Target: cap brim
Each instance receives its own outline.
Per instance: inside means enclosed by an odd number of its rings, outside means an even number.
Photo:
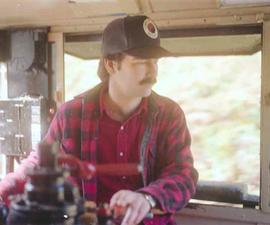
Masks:
[[[125,51],[124,52],[129,55],[141,58],[155,58],[170,57],[175,56],[175,54],[170,52],[167,50],[161,47],[153,46],[155,47],[150,47],[140,48],[132,49]]]

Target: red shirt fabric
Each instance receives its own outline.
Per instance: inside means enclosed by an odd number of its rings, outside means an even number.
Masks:
[[[141,125],[143,121],[143,117],[147,111],[147,100],[144,98],[137,108],[127,120],[123,122],[117,121],[111,118],[108,111],[105,106],[104,102],[106,89],[100,94],[100,110],[101,114],[99,124],[99,140],[97,150],[97,164],[115,163],[113,164],[122,163],[140,163],[139,148],[139,137]],[[97,204],[102,203],[109,203],[110,200],[114,193],[122,189],[136,190],[143,186],[142,176],[139,173],[138,175],[126,176],[107,176],[105,175],[97,176]]]
[[[147,99],[147,113],[142,114],[142,122],[139,129],[139,142],[138,146],[140,154],[140,164],[142,167],[142,174],[143,185],[135,191],[151,194],[158,203],[158,206],[165,214],[161,216],[157,215],[152,219],[143,221],[145,225],[155,224],[156,225],[170,225],[175,224],[172,215],[186,206],[190,198],[194,195],[198,178],[198,174],[193,165],[193,158],[190,149],[191,140],[183,111],[176,103],[169,99],[153,92]],[[58,111],[51,124],[47,134],[44,140],[49,143],[57,141],[61,142],[60,151],[67,154],[71,154],[82,160],[96,164],[99,152],[98,148],[100,140],[99,122],[102,121],[100,107],[100,93],[105,84],[103,83],[70,101],[63,104]],[[0,195],[6,202],[9,195],[21,192],[21,187],[26,178],[21,174],[28,167],[32,167],[38,163],[36,152],[33,152],[20,166],[17,171],[6,176],[0,183]],[[96,201],[98,192],[97,183],[97,177],[93,177],[90,181],[79,178],[74,178],[80,189],[85,200]]]

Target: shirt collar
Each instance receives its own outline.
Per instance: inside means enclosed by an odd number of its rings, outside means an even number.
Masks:
[[[101,118],[106,112],[105,103],[105,95],[108,91],[108,86],[105,86],[101,88],[101,90],[99,100],[100,114]],[[144,113],[147,112],[148,106],[148,98],[146,97],[147,98],[143,98],[140,104],[131,116],[139,115]]]

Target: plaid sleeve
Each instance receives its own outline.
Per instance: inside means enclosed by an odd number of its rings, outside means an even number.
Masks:
[[[9,205],[9,201],[8,197],[11,195],[16,195],[14,194],[22,193],[24,189],[24,185],[26,181],[26,176],[27,170],[36,166],[38,162],[38,160],[37,155],[35,151],[32,151],[29,156],[21,162],[20,166],[17,168],[15,172],[11,173],[10,173],[1,180],[0,185],[0,195],[1,197],[7,205]]]
[[[13,172],[8,174],[1,180],[0,185],[0,196],[4,202],[8,205],[9,205],[9,201],[8,196],[13,195],[21,193],[24,191],[24,186],[26,182],[26,178],[27,170],[34,167],[38,164],[38,158],[37,153],[36,151],[32,151],[28,157],[22,161],[18,168]],[[60,113],[57,113],[53,120],[47,133],[44,139],[44,141],[51,143],[59,138],[61,134],[60,129],[61,131],[61,124]]]
[[[174,213],[186,206],[191,197],[195,194],[196,185],[198,178],[198,174],[193,165],[193,157],[190,149],[191,139],[189,131],[187,127],[183,111],[177,106],[172,107],[169,112],[164,115],[159,128],[157,144],[156,169],[157,173],[152,181],[149,185],[139,190],[139,192],[147,193],[153,196],[157,201],[160,208],[165,212],[170,213]]]

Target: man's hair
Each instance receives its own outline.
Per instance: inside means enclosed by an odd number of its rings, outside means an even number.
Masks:
[[[112,60],[117,62],[118,64],[118,69],[120,69],[121,65],[121,61],[122,61],[124,57],[124,53],[118,53],[116,54],[104,56],[101,57],[99,62],[98,71],[97,70],[98,75],[102,82],[108,81],[109,77],[109,74],[107,70],[104,65],[104,59]]]

